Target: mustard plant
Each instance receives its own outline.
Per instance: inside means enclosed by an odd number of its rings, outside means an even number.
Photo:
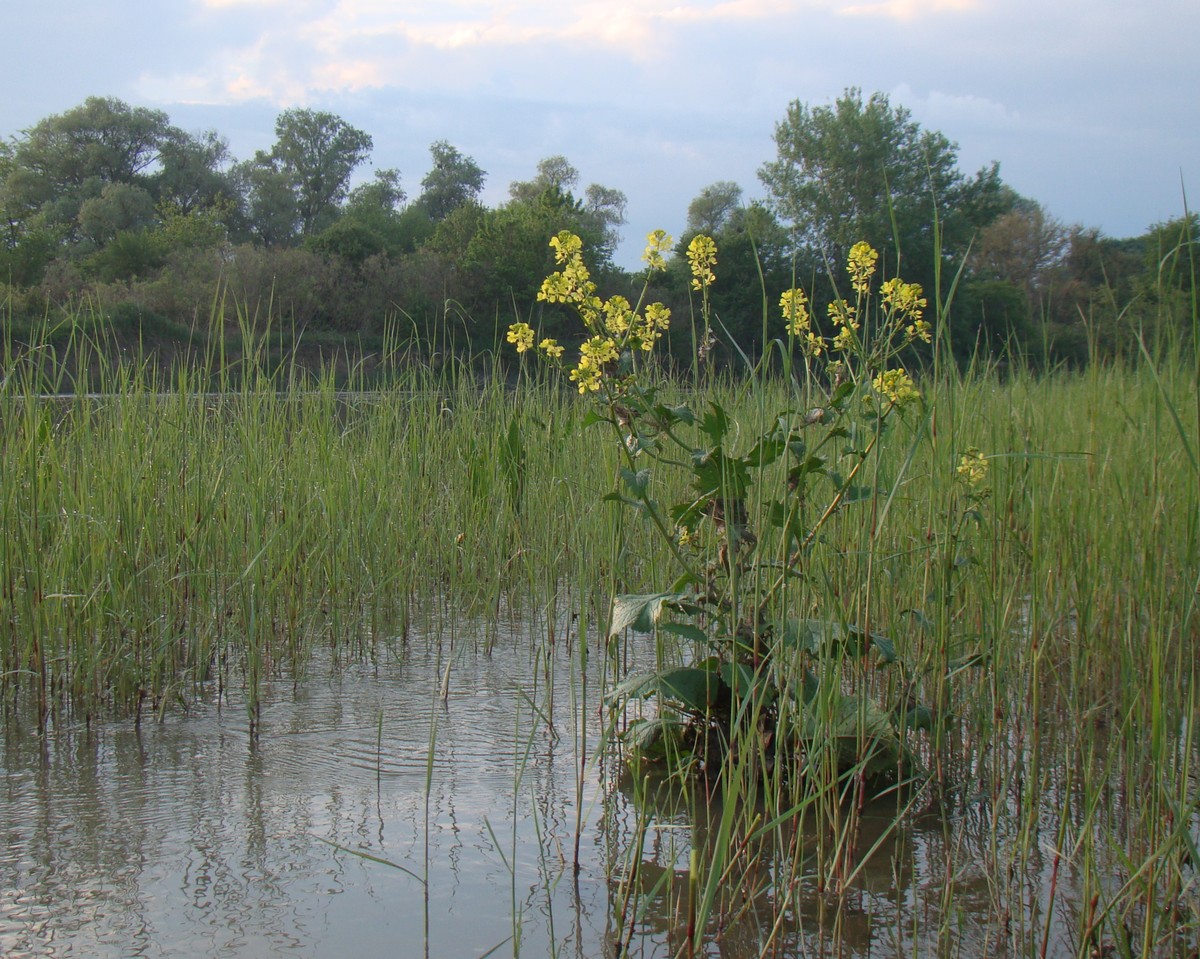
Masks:
[[[643,302],[653,273],[664,268],[671,237],[659,230],[648,236],[646,284],[637,305],[620,296],[601,299],[586,267],[580,238],[564,231],[551,240],[559,268],[544,280],[539,299],[571,308],[583,323],[583,341],[575,359],[555,340],[542,339],[535,349],[595,403],[588,421],[606,428],[621,457],[615,490],[608,496],[637,512],[666,544],[675,565],[675,580],[656,592],[614,596],[608,634],[631,630],[677,636],[694,651],[687,663],[623,677],[607,697],[615,710],[638,699],[657,698],[657,714],[630,722],[626,736],[634,758],[665,761],[673,770],[717,773],[743,742],[771,769],[783,755],[797,769],[819,753],[833,757],[836,770],[874,776],[892,774],[905,766],[904,739],[910,725],[931,725],[934,717],[897,683],[871,695],[860,673],[898,660],[893,640],[871,627],[869,607],[832,602],[813,564],[818,551],[839,552],[837,517],[888,497],[871,467],[894,420],[925,409],[921,391],[900,358],[908,345],[932,339],[922,288],[898,278],[876,280],[877,252],[864,242],[851,248],[846,266],[850,296],[833,300],[823,329],[813,322],[806,291],[791,288],[778,300],[786,336],[775,343],[786,358],[803,357],[789,404],[765,417],[757,430],[728,411],[707,381],[692,403],[673,401],[652,357],[671,316],[663,305]],[[718,246],[702,235],[686,251],[707,332],[710,328],[709,290],[717,281]],[[507,332],[518,353],[533,350],[537,334],[520,321]],[[963,463],[963,482],[973,488],[986,464],[973,451]],[[680,470],[688,479],[685,496],[678,497]]]

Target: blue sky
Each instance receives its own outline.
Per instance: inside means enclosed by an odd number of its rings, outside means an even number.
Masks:
[[[512,180],[531,178],[539,158],[565,154],[588,182],[621,189],[630,201],[620,261],[633,266],[649,229],[682,230],[689,201],[714,180],[735,180],[750,199],[764,195],[756,171],[775,155],[772,133],[791,100],[829,104],[849,86],[885,93],[923,125],[957,142],[964,172],[998,160],[1004,181],[1066,223],[1097,227],[1112,236],[1130,236],[1183,211],[1185,186],[1200,207],[1200,2],[1188,0],[537,0],[121,0],[44,0],[6,10],[0,135],[10,136],[95,94],[164,110],[184,129],[217,129],[240,160],[271,144],[276,113],[294,105],[332,111],[374,137],[373,165],[399,168],[408,193],[418,194],[431,142],[445,138],[488,171],[484,202],[501,203]]]

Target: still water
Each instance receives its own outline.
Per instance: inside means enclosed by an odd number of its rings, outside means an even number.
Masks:
[[[150,957],[607,956],[624,940],[631,955],[663,958],[680,953],[679,903],[686,890],[689,853],[703,829],[670,808],[637,808],[611,757],[597,751],[603,719],[596,690],[602,654],[593,650],[585,677],[576,645],[531,640],[528,626],[486,636],[403,642],[368,664],[315,663],[302,683],[276,681],[264,693],[258,736],[251,736],[244,705],[229,691],[152,721],[52,727],[44,736],[15,724],[6,730],[0,757],[0,956]],[[892,833],[881,815],[859,844],[877,850],[839,899],[836,912],[816,888],[792,887],[781,909],[769,882],[712,936],[702,954],[716,956],[1004,955],[1037,914],[1037,894],[1029,916],[1000,915],[982,863],[997,833],[968,815],[953,825],[919,817]],[[618,922],[631,857],[640,855],[637,908],[628,925]],[[1045,955],[1075,955],[1069,922],[1057,931],[1052,907]],[[941,916],[949,874],[953,873],[952,922]],[[1058,891],[1064,916],[1071,905],[1065,876]],[[1044,878],[1049,865],[1038,859],[1028,869]]]

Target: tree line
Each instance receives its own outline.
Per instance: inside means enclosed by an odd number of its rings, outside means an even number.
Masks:
[[[189,133],[173,125],[166,113],[95,96],[0,143],[0,286],[9,341],[88,306],[143,333],[151,326],[166,340],[193,336],[216,316],[241,329],[269,323],[326,343],[375,342],[387,329],[402,330],[427,348],[487,349],[512,318],[529,319],[551,336],[570,337],[567,320],[535,298],[542,279],[554,268],[548,239],[565,228],[583,237],[593,275],[610,292],[640,289],[641,281],[612,262],[628,204],[622,191],[595,183],[581,188],[579,172],[565,156],[543,158],[529,180],[511,183],[507,201],[488,208],[480,200],[487,173],[446,140],[430,144],[429,169],[410,198],[396,169],[384,168],[356,185],[355,174],[372,156],[373,138],[330,112],[292,108],[278,114],[272,149],[238,161],[218,132]],[[830,106],[793,102],[774,131],[777,154],[758,171],[767,198],[747,202],[742,185],[726,180],[706,186],[691,202],[671,267],[652,292],[674,310],[673,351],[688,355],[689,275],[683,251],[697,233],[711,235],[718,245],[719,281],[712,291],[719,356],[752,355],[783,329],[770,303],[796,284],[810,290],[818,314],[841,294],[829,284],[853,243],[864,239],[881,252],[881,272],[921,284],[932,304],[943,303],[956,355],[1020,355],[1033,363],[1081,363],[1098,350],[1114,354],[1131,348],[1130,330],[1186,340],[1195,314],[1191,245],[1197,223],[1192,214],[1150,227],[1143,236],[1114,240],[1093,228],[1066,225],[1003,183],[997,163],[968,175],[959,169],[957,146],[940,133],[923,129],[885,95],[849,89]]]

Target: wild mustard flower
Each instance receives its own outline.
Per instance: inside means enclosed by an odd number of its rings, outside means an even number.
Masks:
[[[856,342],[856,333],[860,326],[857,316],[856,307],[850,304],[844,299],[837,299],[829,304],[827,308],[827,316],[837,325],[838,330],[834,337],[831,345],[834,350],[845,352],[851,350]]]
[[[562,230],[548,242],[554,250],[556,263],[564,264],[573,258],[580,255],[582,251],[582,240],[568,230]]]
[[[912,379],[906,371],[898,368],[882,372],[874,378],[872,385],[876,392],[888,400],[898,408],[902,408],[906,405],[920,398],[920,393]]]
[[[671,313],[670,309],[661,303],[656,302],[648,305],[645,310],[645,314],[647,325],[652,327],[657,331],[666,331],[669,327],[669,321]]]
[[[647,235],[647,245],[641,259],[647,264],[649,269],[662,271],[668,268],[663,254],[671,249],[672,237],[661,229],[656,229]]]
[[[607,363],[612,362],[618,359],[618,353],[614,340],[608,337],[595,336],[583,343],[580,349],[581,355],[581,363],[586,359],[590,365],[601,368]]]
[[[857,312],[856,307],[850,304],[844,299],[839,298],[830,303],[827,307],[827,314],[830,320],[840,327],[858,330],[860,325],[856,316]]]
[[[582,241],[569,231],[561,231],[549,241],[560,268],[545,278],[537,295],[539,301],[567,304],[575,309],[590,337],[581,347],[578,363],[568,374],[580,393],[597,392],[623,351],[640,349],[649,353],[669,325],[670,310],[660,303],[649,304],[642,313],[635,310],[625,297],[618,295],[602,300],[583,260]],[[666,265],[661,253],[670,248],[671,237],[658,229],[649,235],[646,259],[654,269]],[[509,327],[508,339],[521,353],[533,347],[534,332],[526,323],[516,323]],[[547,338],[538,343],[539,350],[552,360],[560,362],[565,350],[555,339]],[[715,263],[715,244],[712,249]]]
[[[881,286],[880,290],[882,303],[887,307],[897,311],[910,319],[920,319],[927,304],[927,300],[922,295],[923,291],[921,285],[916,283],[907,283],[897,277],[885,281]]]
[[[645,352],[651,352],[655,343],[669,327],[670,309],[659,303],[652,303],[646,306],[644,319],[639,323],[636,313],[632,314],[633,320],[631,328],[631,340]]]
[[[687,256],[693,276],[692,287],[697,290],[705,290],[713,284],[716,278],[713,269],[717,261],[717,248],[714,240],[710,237],[699,233],[690,242],[687,251]]]
[[[578,366],[570,371],[569,379],[577,384],[579,393],[595,392],[600,389],[602,374],[601,370],[592,364],[586,357],[582,357]]]
[[[981,451],[971,446],[961,458],[960,464],[956,470],[956,475],[959,480],[969,487],[978,488],[986,481],[988,470],[988,460]]]
[[[848,269],[852,287],[857,294],[864,295],[868,292],[871,277],[875,271],[878,254],[866,241],[860,241],[851,247],[848,258]]]
[[[571,284],[564,274],[556,271],[545,278],[537,295],[537,300],[552,303],[569,302],[572,292]]]
[[[507,335],[507,342],[515,344],[518,353],[522,353],[532,348],[534,340],[534,331],[526,322],[518,322],[510,325]]]
[[[794,288],[784,292],[780,299],[780,306],[789,334],[798,337],[811,330],[811,318],[808,308],[808,299],[803,290]]]

